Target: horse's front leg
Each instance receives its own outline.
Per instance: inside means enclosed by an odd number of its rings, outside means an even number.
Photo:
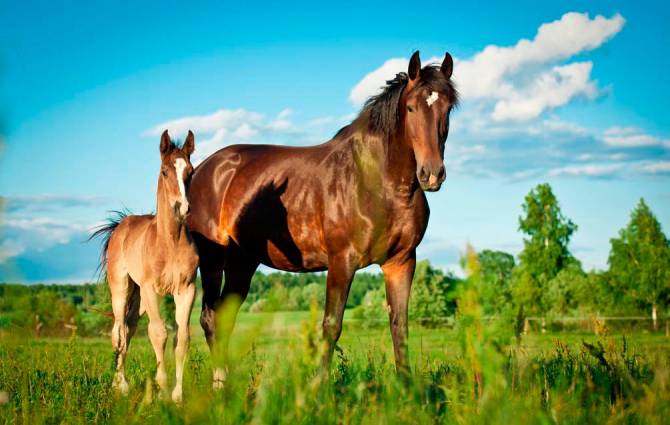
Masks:
[[[172,398],[174,402],[178,403],[182,401],[182,391],[183,373],[184,365],[189,345],[190,334],[189,327],[190,317],[196,292],[194,283],[192,282],[178,292],[174,294],[176,308],[176,312],[175,316],[178,328],[176,338],[175,352],[176,368],[176,382],[175,387],[172,393]]]
[[[410,373],[408,347],[408,305],[411,285],[415,269],[416,261],[414,251],[408,255],[391,259],[382,266],[386,285],[386,296],[389,307],[390,328],[392,336],[397,372],[401,374],[406,375]]]
[[[162,395],[167,388],[167,375],[165,366],[164,355],[167,338],[167,331],[163,319],[161,318],[159,305],[160,301],[160,297],[150,285],[142,285],[141,290],[142,303],[146,310],[149,320],[149,324],[148,329],[149,337],[155,353],[157,365],[157,369],[155,378],[156,382],[160,389]]]
[[[323,334],[326,345],[326,349],[322,361],[323,370],[328,370],[332,357],[335,346],[341,334],[343,316],[349,291],[355,270],[351,265],[345,255],[340,256],[330,256],[327,278],[326,301],[323,323]]]

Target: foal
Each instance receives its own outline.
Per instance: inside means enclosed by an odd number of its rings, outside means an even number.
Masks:
[[[189,341],[189,320],[195,295],[195,280],[198,263],[198,255],[184,220],[189,211],[186,191],[193,168],[190,162],[190,156],[194,150],[194,135],[190,130],[182,148],[178,148],[171,140],[166,129],[160,139],[161,170],[158,179],[156,215],[120,215],[96,231],[92,237],[101,235],[105,238],[101,264],[107,269],[107,278],[111,294],[114,322],[112,333],[112,342],[116,356],[116,373],[113,386],[123,393],[127,393],[128,385],[124,373],[124,363],[129,343],[136,329],[139,318],[146,310],[149,317],[149,336],[155,352],[157,363],[156,381],[162,393],[168,388],[164,360],[167,332],[159,311],[159,301],[163,295],[173,294],[176,306],[176,320],[178,327],[175,350],[176,364],[176,384],[171,397],[177,403],[182,399],[183,369]]]

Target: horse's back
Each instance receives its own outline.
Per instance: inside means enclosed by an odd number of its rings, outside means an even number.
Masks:
[[[260,261],[274,267],[291,270],[322,269],[326,267],[326,252],[322,226],[324,199],[328,190],[327,171],[323,166],[337,146],[324,144],[310,147],[292,147],[269,145],[234,145],[218,151],[197,167],[192,178],[189,194],[191,210],[188,220],[189,229],[220,245],[226,245],[233,242],[258,256]],[[342,172],[341,165],[332,167]]]
[[[111,272],[112,279],[116,275],[128,274],[133,267],[133,260],[137,260],[141,261],[143,244],[155,216],[151,215],[129,215],[122,220],[111,234],[107,251],[107,262],[108,276]]]

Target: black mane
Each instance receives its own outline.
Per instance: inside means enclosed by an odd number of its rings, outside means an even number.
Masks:
[[[397,74],[395,78],[387,81],[387,85],[382,92],[369,98],[364,104],[361,114],[369,116],[369,126],[372,131],[386,135],[390,134],[397,128],[399,116],[398,108],[401,95],[409,80],[408,73],[402,72]],[[453,106],[457,106],[458,102],[458,93],[451,79],[447,79],[440,70],[440,66],[431,64],[424,67],[420,72],[420,76],[419,87],[426,86],[431,90],[447,96]]]

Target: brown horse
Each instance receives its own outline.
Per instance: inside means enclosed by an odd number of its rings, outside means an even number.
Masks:
[[[157,363],[156,381],[163,393],[167,388],[167,375],[165,370],[164,355],[167,333],[159,309],[160,297],[172,293],[176,306],[176,321],[178,326],[175,349],[176,365],[176,384],[171,398],[178,403],[182,398],[182,383],[184,363],[189,341],[189,320],[195,295],[195,281],[198,259],[196,248],[184,221],[189,209],[186,191],[193,169],[189,159],[194,150],[194,135],[190,131],[181,149],[176,147],[165,130],[160,140],[161,169],[158,179],[156,214],[139,216],[122,214],[97,230],[91,237],[104,236],[102,265],[106,270],[111,296],[114,319],[112,342],[117,357],[114,387],[124,393],[128,392],[128,386],[124,373],[124,362],[130,340],[135,332],[139,318],[146,311],[149,317],[149,336],[155,352]]]
[[[193,210],[187,220],[200,254],[200,268],[204,291],[201,323],[213,354],[225,363],[228,341],[239,303],[247,296],[252,275],[260,263],[277,269],[296,272],[328,270],[323,332],[328,345],[323,364],[329,364],[334,346],[340,335],[344,308],[355,271],[371,264],[380,264],[384,274],[397,369],[403,373],[409,370],[407,343],[408,300],[415,267],[416,248],[424,235],[430,211],[423,191],[438,191],[446,176],[443,162],[444,146],[448,133],[450,112],[457,103],[457,93],[451,80],[453,61],[448,52],[441,66],[430,65],[422,69],[417,51],[411,58],[407,73],[401,73],[388,82],[382,93],[369,99],[358,117],[326,143],[310,147],[292,147],[261,145],[233,145],[220,150],[209,157],[194,170],[189,198]],[[232,319],[222,322],[222,329],[216,330],[216,311],[229,300],[235,300]],[[214,386],[222,385],[225,370],[214,368]],[[215,336],[222,338],[222,352],[217,353]],[[221,291],[222,276],[225,272],[225,285]]]

